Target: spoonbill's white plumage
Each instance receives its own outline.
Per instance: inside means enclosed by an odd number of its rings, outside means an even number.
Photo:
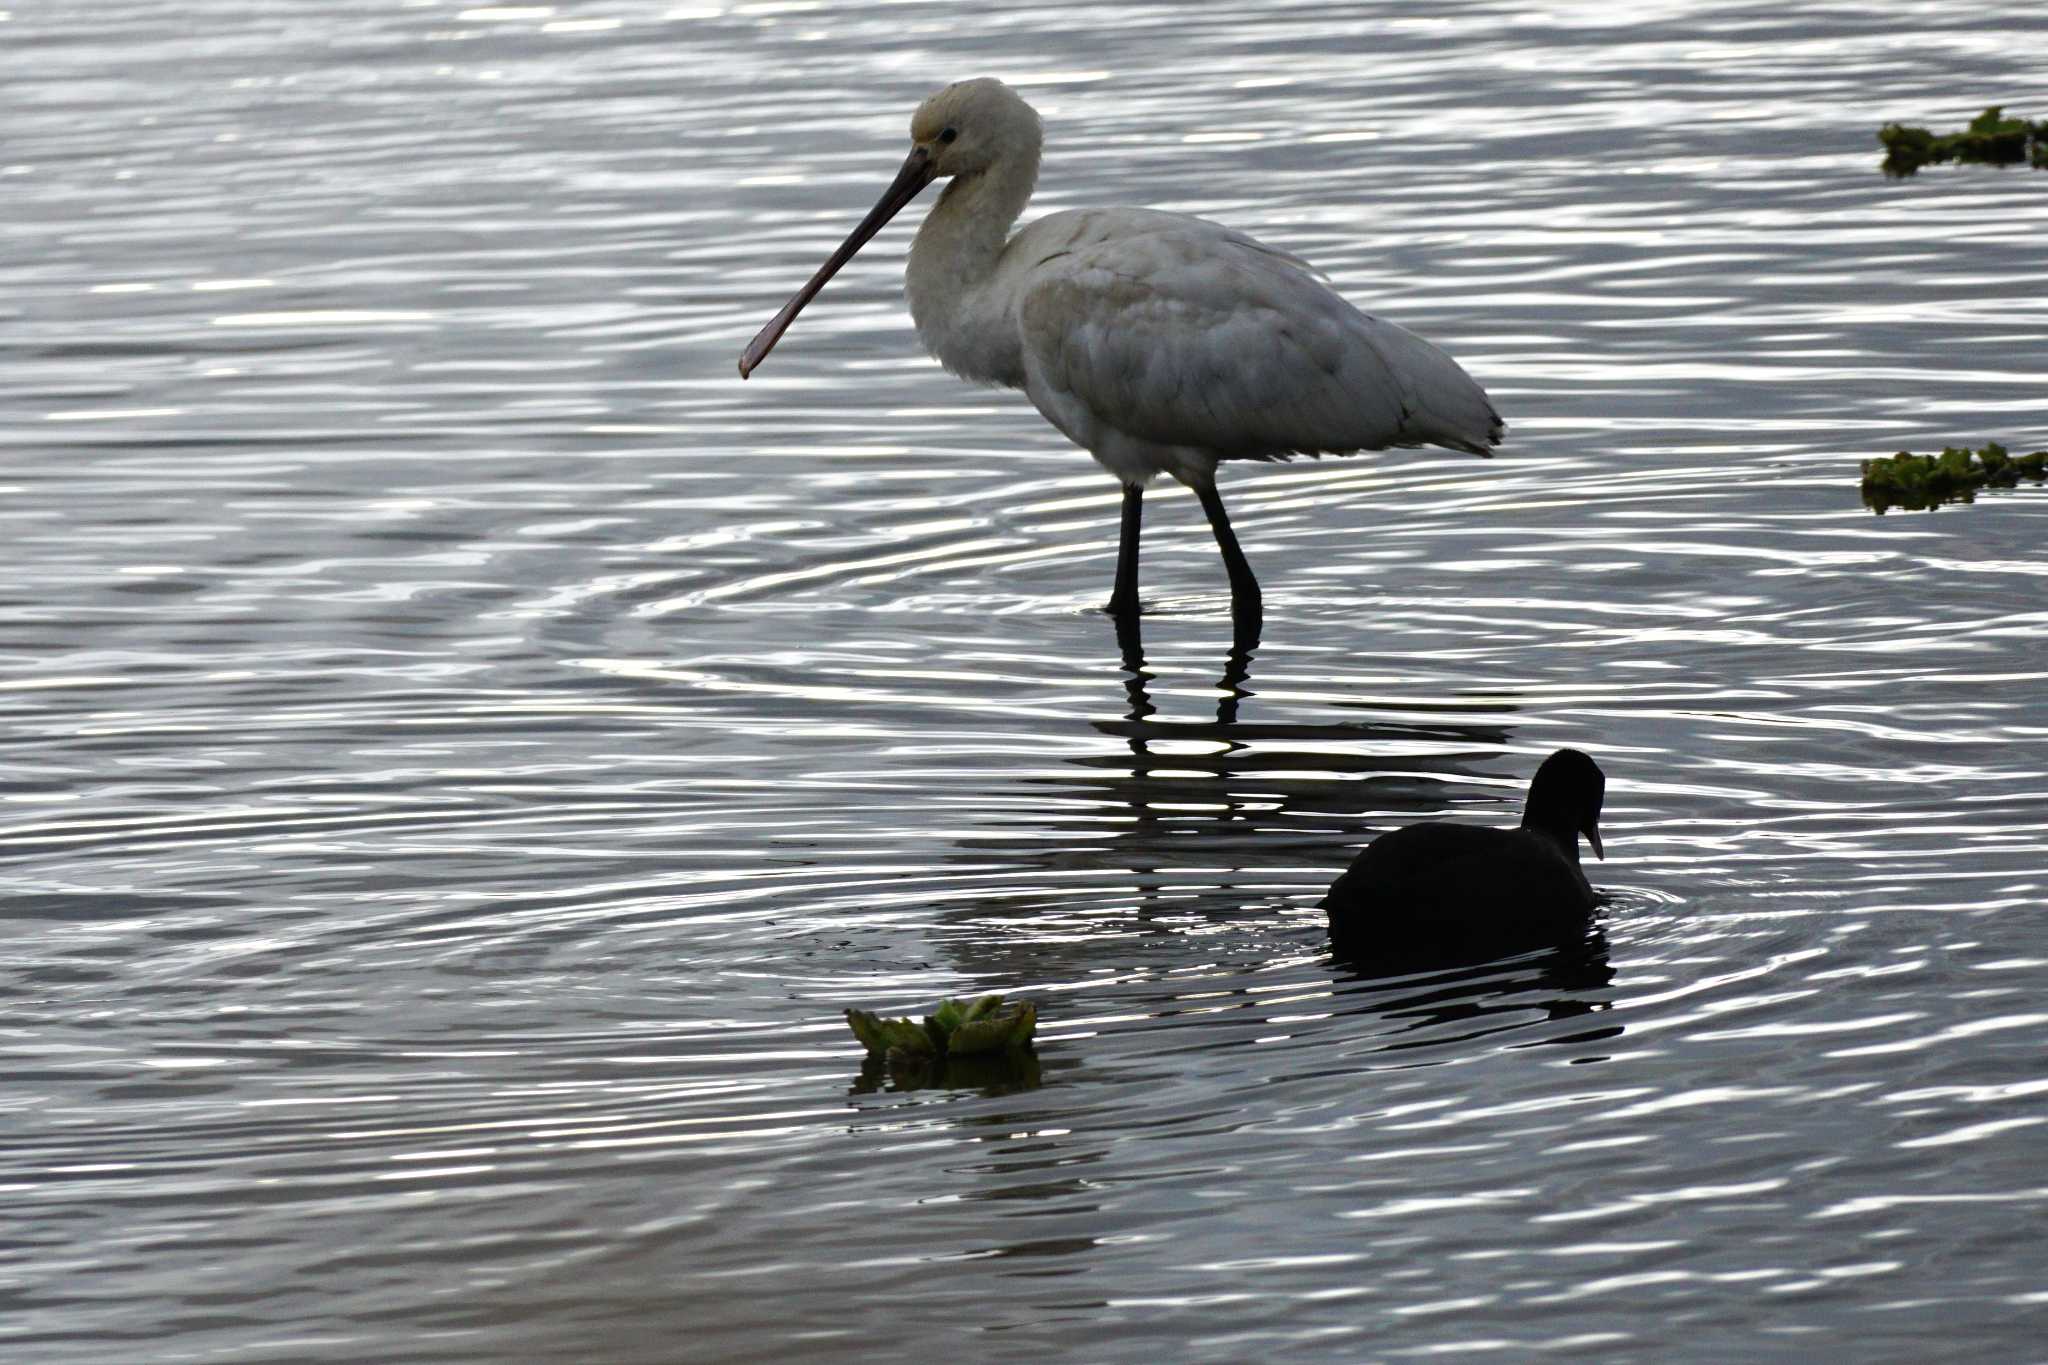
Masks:
[[[1503,426],[1482,389],[1447,354],[1406,329],[1363,313],[1325,285],[1304,260],[1205,219],[1137,207],[1055,212],[1011,234],[1037,180],[1043,137],[1038,114],[1006,84],[985,78],[952,84],[926,99],[911,120],[912,151],[881,200],[836,252],[748,346],[739,364],[744,377],[761,362],[799,311],[870,237],[935,178],[952,179],[915,237],[906,274],[906,294],[920,340],[946,368],[974,382],[1021,389],[1051,423],[1090,454],[1124,485],[1122,533],[1112,613],[1135,613],[1142,490],[1157,475],[1167,474],[1196,491],[1217,538],[1239,613],[1258,610],[1260,591],[1232,532],[1214,481],[1218,463],[1434,444],[1484,456],[1502,438]]]

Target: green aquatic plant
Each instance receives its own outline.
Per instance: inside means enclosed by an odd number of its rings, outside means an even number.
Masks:
[[[1861,489],[1864,502],[1880,515],[1893,507],[1924,511],[1950,501],[1971,502],[1980,487],[2013,487],[2021,478],[2048,479],[2048,450],[2017,456],[1995,441],[1979,449],[1946,446],[1938,455],[1917,455],[1907,452],[1863,462]]]
[[[1005,1001],[998,993],[970,999],[946,999],[920,1023],[907,1017],[887,1018],[865,1011],[849,1009],[845,1012],[849,1027],[869,1052],[894,1062],[923,1058],[945,1058],[995,1053],[1028,1046],[1034,1034],[1037,1015],[1035,1003],[1025,1000]]]
[[[1929,162],[1955,161],[2005,165],[2028,162],[2037,168],[2048,169],[2048,120],[2036,122],[2004,117],[2001,105],[1985,109],[1961,132],[1939,136],[1924,127],[1887,123],[1877,135],[1887,151],[1881,168],[1890,176],[1908,177]]]

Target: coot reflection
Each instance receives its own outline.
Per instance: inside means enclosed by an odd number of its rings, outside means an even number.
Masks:
[[[1540,766],[1531,785],[1521,825],[1511,830],[1428,821],[1392,831],[1371,843],[1333,885],[1324,902],[1332,942],[1339,955],[1356,960],[1477,960],[1567,941],[1581,934],[1597,897],[1581,869],[1576,838],[1583,832],[1597,856],[1603,856],[1597,821],[1604,797],[1604,774],[1591,758],[1576,749],[1559,749]]]

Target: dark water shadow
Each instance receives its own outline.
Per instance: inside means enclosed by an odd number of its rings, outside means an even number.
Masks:
[[[1388,794],[1419,809],[1441,809],[1442,780],[1408,776],[1417,770],[1438,770],[1452,778],[1478,776],[1472,765],[1494,758],[1511,731],[1496,719],[1518,710],[1512,699],[1494,698],[1442,705],[1446,718],[1440,725],[1349,720],[1326,724],[1261,722],[1243,717],[1246,702],[1257,695],[1250,687],[1252,665],[1260,640],[1258,619],[1238,619],[1216,688],[1218,695],[1214,720],[1163,719],[1149,689],[1156,676],[1148,669],[1138,620],[1118,620],[1116,635],[1128,708],[1122,720],[1093,722],[1093,729],[1125,741],[1128,756],[1094,755],[1071,762],[1104,775],[1094,788],[1141,817],[1178,797],[1199,798],[1227,813],[1257,809],[1274,816],[1296,813],[1340,816],[1375,797]],[[1433,754],[1332,752],[1329,746],[1389,745],[1408,741],[1427,744],[1464,743],[1485,747],[1472,753]],[[1192,742],[1215,745],[1209,754],[1169,750],[1163,746]],[[1368,785],[1327,781],[1333,769]],[[1308,783],[1287,775],[1312,771],[1319,779]]]
[[[883,1091],[899,1093],[925,1090],[948,1091],[973,1091],[990,1098],[1037,1089],[1043,1082],[1042,1065],[1035,1049],[1027,1048],[1012,1051],[960,1057],[932,1058],[878,1057],[870,1052],[849,1089],[849,1094],[870,1094]]]
[[[1115,626],[1126,711],[1120,719],[1089,722],[1094,730],[1123,741],[1123,753],[1095,753],[1067,760],[1077,774],[1022,780],[1050,797],[1032,837],[979,836],[956,842],[964,854],[1012,854],[1051,867],[1114,864],[1140,873],[1149,863],[1197,854],[1207,862],[1251,866],[1299,861],[1304,852],[1330,850],[1334,876],[1343,862],[1336,849],[1373,829],[1356,812],[1371,807],[1434,813],[1445,809],[1452,786],[1484,776],[1512,732],[1505,719],[1518,709],[1511,696],[1442,704],[1443,721],[1426,724],[1349,719],[1326,724],[1262,722],[1250,717],[1252,667],[1259,642],[1258,620],[1238,620],[1218,678],[1214,716],[1188,720],[1164,716],[1150,689],[1157,676],[1148,667],[1138,620],[1119,620]],[[1046,840],[1045,830],[1079,836],[1086,842],[1072,844]],[[1445,744],[1470,745],[1470,749],[1445,751]]]
[[[1258,622],[1239,619],[1221,664],[1212,714],[1186,718],[1164,715],[1137,620],[1116,621],[1117,666],[1125,703],[1121,717],[1088,722],[1121,745],[1065,761],[1072,773],[1023,777],[989,803],[1025,813],[1018,834],[997,826],[954,839],[952,855],[990,882],[990,894],[952,901],[944,916],[975,931],[948,946],[957,966],[975,972],[1021,972],[1034,977],[1123,963],[1097,936],[1040,932],[1048,920],[1113,915],[1120,931],[1168,933],[1194,913],[1207,922],[1273,917],[1275,876],[1298,881],[1304,864],[1338,876],[1356,848],[1388,823],[1386,813],[1440,814],[1468,784],[1496,773],[1518,704],[1511,695],[1435,703],[1442,719],[1381,721],[1361,717],[1321,724],[1261,722],[1252,680],[1259,640]]]
[[[1394,1053],[1424,1048],[1467,1051],[1472,1043],[1542,1023],[1600,1015],[1612,1009],[1614,972],[1604,931],[1593,924],[1580,939],[1535,952],[1484,960],[1428,961],[1409,956],[1333,956],[1331,964],[1339,992],[1357,1003],[1341,1012],[1372,1013],[1395,1027],[1374,1049]],[[1509,1044],[1514,1047],[1577,1045],[1621,1036],[1621,1024],[1588,1020],[1590,1027]]]

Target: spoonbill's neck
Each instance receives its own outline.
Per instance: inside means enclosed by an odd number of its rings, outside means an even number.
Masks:
[[[914,240],[906,272],[906,297],[920,340],[948,369],[979,382],[1016,386],[1022,383],[1015,328],[994,315],[1007,307],[991,288],[1011,229],[1032,195],[1040,161],[1034,149],[1030,154],[1009,157],[976,174],[954,178],[925,219]]]

